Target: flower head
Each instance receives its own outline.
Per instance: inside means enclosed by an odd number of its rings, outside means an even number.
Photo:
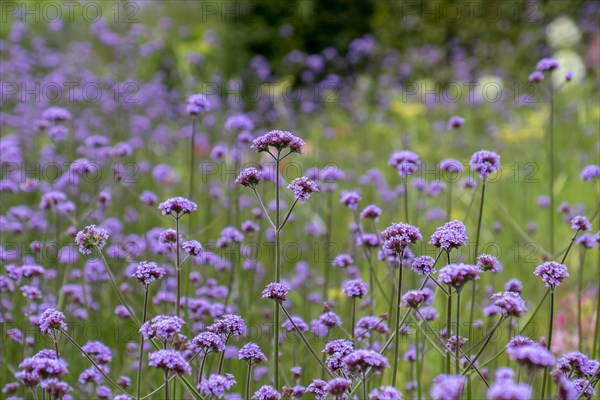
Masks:
[[[357,208],[358,202],[359,202],[363,199],[362,198],[358,192],[354,191],[342,191],[341,196],[340,202],[346,206],[347,207],[354,210]]]
[[[492,255],[483,253],[477,257],[477,265],[482,271],[487,272],[498,272],[502,269],[502,265],[498,259]]]
[[[234,227],[229,226],[222,229],[220,236],[216,243],[217,247],[224,248],[228,245],[232,243],[239,243],[244,239],[244,235],[240,231]]]
[[[463,126],[465,122],[465,120],[459,116],[453,116],[449,119],[448,124],[448,128],[451,129],[457,129]]]
[[[200,351],[206,354],[213,352],[217,353],[225,350],[225,345],[221,336],[213,332],[207,331],[200,333],[191,340],[191,343],[196,351]]]
[[[544,78],[544,76],[542,72],[538,71],[533,71],[528,77],[528,81],[531,82],[537,83],[542,81]]]
[[[196,256],[200,255],[203,249],[201,244],[197,241],[195,240],[191,240],[182,243],[182,248],[188,255],[192,256]]]
[[[320,379],[316,379],[311,382],[306,389],[306,392],[309,393],[313,394],[316,400],[326,400],[327,393],[325,387],[326,389],[327,382],[324,381]]]
[[[262,177],[262,172],[254,167],[249,167],[242,170],[238,177],[236,178],[235,183],[252,188],[256,187],[257,184],[261,181]]]
[[[194,116],[206,111],[209,109],[210,105],[208,98],[203,94],[194,94],[189,96],[187,102],[186,110],[188,114]]]
[[[350,380],[343,378],[335,378],[326,383],[325,390],[329,393],[333,395],[341,395],[350,387],[352,383]]]
[[[382,212],[381,208],[375,205],[371,204],[366,207],[362,210],[360,214],[360,218],[367,219],[372,219],[375,221],[377,221]]]
[[[509,316],[521,317],[527,310],[525,303],[519,294],[515,292],[509,291],[498,293],[492,295],[492,300],[494,301],[494,305],[497,306],[504,315]]]
[[[402,393],[392,386],[380,386],[369,393],[369,400],[402,400]]]
[[[344,283],[342,290],[342,294],[343,293],[350,297],[355,298],[360,298],[365,295],[368,291],[367,286],[361,279],[357,279],[355,280],[350,280]]]
[[[280,400],[281,398],[281,394],[273,387],[268,385],[264,385],[257,391],[256,391],[252,397],[252,400]]]
[[[287,285],[281,283],[277,283],[273,282],[268,284],[265,288],[262,293],[262,298],[270,299],[280,303],[287,300],[287,295],[290,289]]]
[[[419,256],[414,259],[412,263],[411,268],[414,272],[420,275],[427,275],[432,274],[436,272],[434,265],[435,265],[435,261],[432,257],[428,256]]]
[[[279,151],[289,147],[290,151],[300,153],[301,147],[305,144],[303,140],[287,131],[273,130],[264,135],[259,137],[253,141],[253,146],[257,152],[262,152],[269,151],[269,147],[273,147]]]
[[[347,371],[358,374],[365,372],[368,368],[375,373],[381,373],[384,369],[389,367],[388,359],[384,356],[373,350],[355,350],[343,358],[343,362]]]
[[[420,165],[420,161],[419,157],[416,153],[406,150],[396,152],[391,155],[387,164],[397,169],[398,172],[401,177],[404,178],[415,173],[418,169]]]
[[[478,280],[479,278],[480,269],[474,265],[465,264],[459,263],[461,264],[450,264],[439,270],[439,278],[440,282],[447,284],[459,290],[469,281],[474,280]]]
[[[85,254],[91,254],[92,249],[96,249],[101,250],[105,245],[108,238],[108,233],[105,229],[99,228],[94,225],[90,225],[86,227],[85,226],[84,230],[78,232],[75,238],[75,242],[79,247],[80,253]]]
[[[461,396],[466,383],[466,377],[457,375],[438,375],[434,380],[430,393],[431,397],[436,400],[458,400]]]
[[[541,72],[552,71],[559,68],[559,64],[557,59],[552,58],[542,58],[536,65],[536,69]]]
[[[462,172],[463,168],[463,167],[462,163],[458,160],[450,158],[447,158],[440,161],[439,166],[442,171],[453,173],[458,173]]]
[[[402,297],[401,302],[402,306],[410,308],[415,308],[419,306],[424,303],[427,298],[428,298],[429,294],[423,290],[408,290]]]
[[[288,189],[292,191],[297,199],[302,203],[303,203],[309,198],[312,193],[319,191],[318,185],[313,181],[304,176],[300,178],[296,178],[288,185]]]
[[[569,274],[566,265],[553,261],[548,261],[538,266],[534,271],[534,275],[541,277],[545,284],[545,286],[549,287],[552,289],[560,285],[565,278],[569,277]]]
[[[519,364],[532,368],[549,368],[554,366],[556,362],[554,355],[545,347],[535,342],[533,343],[515,346],[510,343],[507,346],[507,352],[508,356]]]
[[[600,165],[589,165],[585,167],[584,167],[580,174],[580,177],[583,181],[590,182],[595,179],[599,179],[600,177]]]
[[[591,224],[585,216],[575,216],[571,221],[571,228],[573,229],[586,231],[590,231],[592,228]]]
[[[144,284],[142,285],[148,286],[150,282],[160,279],[166,275],[166,273],[164,269],[153,262],[142,261],[138,263],[136,271],[132,275],[138,282]]]
[[[158,315],[151,320],[146,322],[140,327],[140,331],[144,337],[144,338],[148,340],[156,338],[166,342],[176,338],[185,322],[180,318],[176,316]]]
[[[267,361],[267,357],[263,353],[258,345],[252,342],[249,342],[242,347],[238,352],[238,356],[240,360],[244,360],[250,364],[258,364]]]
[[[52,121],[57,122],[67,121],[71,119],[71,113],[67,109],[60,107],[53,106],[45,110],[42,114],[42,118],[48,121]]]
[[[487,392],[487,398],[490,400],[530,400],[532,395],[532,388],[528,384],[522,383],[516,383],[511,380],[500,380],[491,385]]]
[[[229,390],[236,384],[236,380],[232,374],[227,373],[226,375],[211,374],[209,378],[202,380],[198,388],[205,394],[210,397],[222,398],[224,396],[225,392]]]
[[[413,244],[418,240],[422,240],[422,236],[417,227],[404,223],[396,223],[398,224],[393,224],[380,233],[384,241],[383,244],[383,248],[397,255],[402,254],[408,245]]]
[[[471,162],[470,160],[471,169],[479,174],[480,178],[485,179],[492,173],[496,172],[500,167],[500,156],[492,151],[484,150],[480,150],[472,155]]]
[[[247,336],[247,328],[244,320],[240,316],[233,314],[226,314],[222,316],[209,327],[208,328],[209,331],[219,334],[222,334],[228,336]]]
[[[192,201],[182,197],[175,197],[167,199],[165,202],[160,203],[158,207],[163,215],[169,215],[175,218],[179,218],[183,214],[188,214],[197,210],[197,204]]]
[[[53,308],[48,308],[40,315],[38,323],[39,328],[42,333],[47,334],[51,333],[54,329],[67,330],[67,325],[65,322],[65,317],[63,313]]]
[[[468,236],[466,232],[466,226],[460,221],[454,220],[446,223],[440,227],[433,233],[429,243],[437,247],[448,251],[454,248],[458,248],[466,245],[468,240]]]
[[[188,362],[184,358],[181,353],[175,350],[169,349],[167,350],[159,350],[149,354],[149,361],[148,365],[154,367],[162,369],[168,372],[174,373],[178,375],[189,375],[191,372],[191,368]]]

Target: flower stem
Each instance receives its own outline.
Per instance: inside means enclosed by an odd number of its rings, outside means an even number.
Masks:
[[[471,367],[475,366],[475,363],[483,352],[486,347],[489,343],[495,332],[501,325],[505,318],[502,316],[495,325],[492,330],[487,336],[485,341],[480,349],[477,353],[473,358],[467,358],[468,363],[465,368],[462,374],[465,376]]]
[[[456,321],[457,327],[455,347],[455,365],[456,375],[460,374],[460,367],[459,363],[460,359],[459,355],[460,343],[460,301],[461,295],[460,290],[457,290],[457,294],[456,317]]]
[[[555,289],[551,288],[550,309],[549,326],[547,344],[547,349],[551,351],[552,338],[553,330],[554,308],[554,290]],[[546,386],[548,379],[548,367],[544,371],[541,395],[541,399],[544,399],[545,394],[546,390]]]
[[[247,377],[246,381],[245,392],[245,399],[250,399],[250,390],[251,376],[252,364],[250,363],[248,363]]]
[[[475,249],[474,256],[474,260],[478,257],[479,245],[483,212],[483,208],[485,195],[486,182],[486,178],[483,178],[482,187],[482,191],[480,203],[478,221],[476,235]],[[476,290],[477,284],[475,280],[472,281],[471,294],[470,314],[469,323],[469,335],[468,339],[471,341],[473,337],[473,325],[476,297]]]
[[[164,379],[165,383],[164,388],[165,386],[165,400],[169,400],[169,385],[168,372],[169,371],[165,370],[164,375]]]
[[[406,176],[403,180],[404,194],[404,206],[405,222],[409,224],[409,213],[408,208],[409,210],[408,203],[408,189],[407,180]]]
[[[363,398],[366,399],[367,399],[367,390],[366,377],[366,373],[364,370],[362,374],[363,390]]]
[[[598,343],[600,342],[600,295],[597,295],[596,314],[595,329],[594,338],[593,336],[594,343],[593,341],[592,359],[596,359],[598,347]],[[597,275],[599,278],[598,284],[597,293],[600,293],[600,251],[598,251],[598,256]]]
[[[421,399],[422,397],[421,371],[419,367],[420,363],[420,333],[421,327],[419,322],[418,330],[417,328],[415,339],[415,343],[416,365],[416,370],[417,392],[417,399]]]
[[[275,243],[275,279],[278,284],[281,278],[280,239],[280,181],[280,150],[278,150],[276,160],[276,177],[275,181],[276,193],[276,215],[275,230],[276,234]],[[276,390],[279,390],[279,333],[280,317],[278,304],[275,301],[274,310],[274,339],[273,360],[274,386]]]
[[[282,303],[275,302],[276,304],[281,306],[281,309],[289,320],[300,337],[312,355],[318,362],[326,373],[331,377],[335,377],[329,370],[322,360],[318,356],[315,351],[309,343],[308,341],[289,314],[285,308]]]
[[[399,344],[400,312],[400,307],[402,291],[403,265],[403,254],[399,254],[399,259],[397,295],[395,315],[395,319],[396,325],[395,324],[394,353],[393,368],[392,377],[392,386],[396,386],[397,378],[398,365],[399,351]]]
[[[333,208],[332,204],[333,196],[331,191],[327,191],[327,203],[328,207],[327,210],[326,231],[325,246],[329,246],[331,241],[332,236],[333,218]],[[324,283],[322,293],[322,300],[325,302],[328,298],[328,294],[330,275],[331,264],[328,261],[326,256],[323,257],[324,277]]]
[[[583,331],[582,324],[582,303],[583,271],[586,251],[584,247],[581,251],[580,260],[579,270],[578,289],[578,308],[577,312],[578,328],[578,348],[579,352],[583,352],[583,336],[582,329]]]
[[[452,303],[452,293],[450,285],[448,288],[447,305],[446,331],[446,339],[449,340],[451,336],[451,325]],[[450,374],[451,362],[451,355],[450,351],[446,351],[445,370],[445,374]]]
[[[188,198],[193,201],[194,197],[194,182],[196,161],[195,158],[195,147],[196,125],[196,118],[194,115],[192,118],[192,128],[190,144],[190,164],[189,169],[190,173],[189,177]],[[191,213],[188,220],[188,233],[192,233],[193,219]]]
[[[117,295],[118,298],[123,305],[124,305],[132,319],[136,324],[138,328],[141,326],[140,322],[136,315],[128,304],[125,300],[123,295],[117,286],[113,275],[111,271],[108,263],[103,253],[100,249],[97,249],[97,252],[103,262],[108,276],[112,286]]]
[[[580,231],[578,228],[571,240],[569,245],[564,254],[561,260],[561,264],[564,264],[565,261],[571,248],[577,237]]]
[[[447,203],[447,209],[446,214],[447,212],[446,218],[449,222],[451,220],[452,206],[452,188],[453,186],[451,181],[449,181],[448,184]]]
[[[554,231],[554,215],[555,209],[554,180],[554,103],[554,90],[552,77],[552,73],[550,73],[549,85],[550,95],[549,104],[550,102],[550,111],[548,132],[549,140],[549,168],[550,172],[549,185],[550,196],[549,219],[550,243],[550,253],[554,253],[555,246]]]
[[[351,337],[352,342],[354,343],[354,338],[356,311],[356,298],[354,297],[352,297],[352,314],[350,331]]]
[[[141,399],[141,385],[142,369],[142,365],[144,349],[144,344],[145,340],[143,335],[139,335],[141,336],[140,340],[139,357],[138,362],[137,379],[136,394],[136,398],[139,400]],[[146,284],[145,289],[144,306],[143,315],[143,319],[142,323],[146,322],[147,313],[148,295],[148,287]]]
[[[205,353],[202,359],[200,368],[198,374],[197,381],[199,386],[201,384],[203,372],[208,354],[209,353]]]
[[[181,286],[180,265],[180,247],[179,240],[180,242],[179,227],[179,218],[175,218],[176,222],[176,316],[179,317],[180,315]]]

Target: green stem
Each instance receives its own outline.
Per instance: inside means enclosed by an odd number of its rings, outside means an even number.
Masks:
[[[550,172],[549,185],[550,196],[549,219],[550,241],[550,253],[554,254],[555,245],[554,232],[554,219],[555,205],[554,182],[554,177],[555,173],[554,168],[554,90],[552,77],[552,73],[550,73],[549,82],[550,97],[549,101],[550,105],[549,128],[548,132],[549,138],[549,168]]]
[[[180,243],[179,232],[179,217],[175,218],[176,222],[176,316],[179,317],[180,315],[181,285],[180,266],[181,268],[180,261],[180,246],[179,241]]]
[[[449,222],[451,220],[452,206],[452,186],[453,188],[452,182],[449,181],[448,184],[447,204],[447,214],[446,218]]]
[[[197,379],[198,385],[200,385],[202,381],[202,378],[203,372],[208,354],[209,353],[205,353],[202,359],[200,368],[198,373],[198,377]]]
[[[452,303],[452,291],[450,286],[448,287],[447,306],[446,331],[446,339],[450,341],[451,335],[451,325]],[[451,362],[451,352],[447,350],[446,352],[445,369],[445,374],[450,374]]]
[[[245,397],[246,399],[250,399],[250,390],[251,376],[252,364],[250,363],[248,363],[247,377],[246,381],[245,392]]]
[[[392,378],[392,386],[396,386],[397,378],[398,365],[399,351],[399,344],[400,312],[400,307],[402,291],[403,265],[403,250],[398,256],[399,261],[398,276],[397,297],[395,307],[396,307],[395,314],[395,319],[396,323],[394,333],[395,331],[394,348],[394,354]]]
[[[456,374],[460,374],[460,367],[459,363],[460,359],[459,355],[460,343],[460,302],[461,294],[459,289],[457,292],[456,321],[457,327],[455,346],[455,366]]]
[[[164,383],[165,391],[165,400],[169,400],[169,385],[168,372],[166,369],[164,372],[164,379],[165,385]]]
[[[554,288],[551,288],[550,309],[549,328],[548,332],[547,349],[551,351],[552,338],[553,330],[554,306]],[[546,386],[548,379],[548,367],[544,371],[543,382],[542,386],[541,399],[544,399],[546,390]]]
[[[283,305],[283,304],[276,302],[276,304],[280,305],[281,309],[292,324],[294,328],[312,355],[318,362],[323,369],[329,376],[333,378],[335,377],[329,370],[322,360],[318,356],[301,331],[297,326]]]
[[[280,151],[278,149],[276,161],[276,177],[275,181],[276,193],[276,219],[275,226],[276,224],[275,259],[275,279],[278,284],[281,278],[280,241]],[[274,347],[273,351],[274,385],[275,389],[279,391],[279,331],[280,319],[279,308],[276,302],[274,306]]]
[[[140,322],[136,315],[128,304],[125,300],[123,295],[120,290],[117,286],[113,275],[111,271],[108,263],[103,253],[100,249],[97,249],[97,252],[103,262],[108,276],[112,286],[120,302],[124,305],[132,319],[136,324],[139,329],[140,325]]]
[[[595,330],[593,340],[594,340],[592,354],[592,359],[596,359],[598,347],[598,343],[600,342],[600,295],[597,295],[596,312]],[[598,293],[600,293],[600,251],[598,251],[597,274],[599,278],[598,285]]]
[[[103,376],[106,380],[109,383],[118,390],[126,395],[130,396],[128,392],[126,391],[106,374],[103,369],[99,367],[92,357],[86,352],[69,336],[65,330],[60,329],[60,332],[82,353]]]
[[[196,161],[195,158],[195,147],[196,125],[196,118],[194,115],[192,118],[192,130],[190,144],[190,164],[189,169],[190,173],[189,178],[188,194],[188,198],[192,201],[194,200],[194,182]],[[189,217],[188,222],[188,233],[192,232],[193,221],[192,214],[191,213]]]
[[[409,213],[408,208],[409,210],[408,203],[408,191],[407,178],[404,178],[403,180],[404,194],[404,206],[405,222],[408,223],[409,223]]]
[[[142,369],[142,365],[144,350],[144,335],[139,335],[141,336],[140,340],[139,357],[138,362],[137,379],[136,394],[136,398],[139,400],[141,399],[141,385]],[[143,316],[143,320],[142,324],[146,322],[147,315],[148,293],[148,287],[146,284],[145,289],[144,305]]]
[[[581,251],[580,260],[579,270],[578,289],[578,308],[577,312],[578,328],[578,351],[583,352],[582,314],[582,302],[583,280],[583,271],[586,251],[584,247]]]
[[[331,241],[332,236],[333,218],[333,204],[332,206],[333,195],[331,191],[327,191],[327,202],[328,206],[326,227],[327,231],[326,230],[325,246],[329,246]],[[330,273],[331,265],[328,261],[329,261],[326,256],[323,257],[324,277],[324,283],[322,293],[322,298],[324,302],[328,300],[328,293],[330,277]]]
[[[480,236],[483,212],[483,208],[485,195],[486,182],[486,178],[483,178],[482,187],[482,192],[479,210],[478,222],[476,234],[475,250],[474,255],[474,261],[478,255]],[[471,294],[470,314],[469,323],[469,338],[470,342],[473,338],[473,324],[475,307],[476,297],[476,290],[477,284],[475,280],[472,281]]]
[[[251,187],[263,212],[270,224],[273,229],[275,230],[278,228],[272,220],[264,204],[255,187]]]
[[[483,345],[477,353],[474,358],[467,358],[468,363],[465,368],[462,374],[466,375],[470,368],[475,366],[476,361],[477,361],[489,343],[495,332],[500,326],[504,320],[504,316],[502,316],[495,325],[492,330],[487,336],[485,341]]]
[[[354,343],[354,338],[355,332],[354,334],[355,328],[356,308],[356,298],[354,297],[352,297],[352,314],[350,331],[351,337],[352,342]]]
[[[578,228],[571,240],[569,245],[564,254],[562,259],[561,260],[561,264],[564,264],[565,261],[571,248],[577,237],[580,231]]]
[[[417,392],[417,399],[421,399],[422,397],[421,372],[419,367],[420,361],[420,332],[421,328],[420,323],[416,332],[415,342],[416,364],[416,370]]]

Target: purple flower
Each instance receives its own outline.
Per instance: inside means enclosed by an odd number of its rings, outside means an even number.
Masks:
[[[196,256],[200,255],[203,249],[201,244],[197,241],[195,240],[191,240],[182,243],[182,248],[188,255],[192,256]]]
[[[495,257],[491,255],[483,253],[477,257],[477,266],[484,272],[500,272],[502,268],[502,265],[499,260]]]
[[[516,383],[511,380],[507,380],[503,379],[494,383],[487,391],[487,398],[490,400],[530,400],[532,395],[532,388],[528,385],[524,383]]]
[[[54,329],[65,330],[67,329],[67,325],[65,322],[65,317],[63,313],[53,308],[48,308],[41,314],[39,318],[38,323],[39,328],[42,333],[47,334],[51,333]]]
[[[596,243],[596,240],[594,235],[585,233],[581,235],[577,238],[576,243],[581,245],[586,248],[589,249],[594,247]]]
[[[71,119],[71,113],[67,109],[59,107],[54,107],[47,108],[42,114],[42,118],[46,120],[51,121],[58,122],[67,121]]]
[[[463,171],[463,167],[462,163],[458,160],[450,158],[448,158],[441,161],[440,160],[439,166],[442,171],[452,173],[459,173]]]
[[[145,322],[140,328],[140,331],[144,337],[147,340],[156,338],[165,342],[172,340],[176,338],[185,322],[181,318],[174,316],[160,315],[155,317],[150,321]]]
[[[205,394],[210,397],[222,398],[227,390],[229,390],[236,384],[236,380],[232,374],[227,373],[225,376],[215,374],[211,374],[209,378],[204,380],[198,385],[198,389],[202,391]]]
[[[392,386],[380,386],[369,393],[369,400],[402,400],[402,393]]]
[[[435,265],[435,261],[432,257],[428,256],[419,256],[414,259],[412,263],[411,268],[415,273],[422,275],[427,275],[432,274],[436,272],[434,265]]]
[[[319,191],[318,185],[313,181],[304,176],[303,177],[294,179],[288,186],[288,187],[294,194],[297,199],[302,203],[303,203],[309,198],[312,193]]]
[[[204,354],[208,354],[209,352],[213,352],[217,353],[225,350],[225,345],[220,335],[209,331],[205,331],[207,332],[202,332],[193,338],[191,342],[196,352],[201,352]]]
[[[139,197],[140,201],[145,204],[151,206],[152,206],[156,203],[158,199],[157,197],[153,192],[149,191],[144,191]]]
[[[267,357],[263,353],[258,345],[252,342],[249,342],[242,347],[238,352],[238,358],[247,362],[252,365],[261,363],[267,361]]]
[[[442,226],[437,228],[435,232],[432,235],[429,243],[439,248],[449,251],[454,248],[458,248],[466,245],[468,240],[468,236],[466,232],[466,226],[460,221],[454,220],[446,223]]]
[[[525,303],[519,294],[519,293],[508,291],[492,294],[492,300],[494,300],[494,305],[497,306],[504,315],[509,316],[521,317],[527,310]]]
[[[325,390],[329,393],[335,396],[338,395],[342,395],[350,387],[352,383],[350,380],[343,378],[335,378],[326,383]]]
[[[472,155],[471,162],[470,160],[471,169],[479,174],[480,178],[485,179],[492,173],[496,172],[500,167],[500,156],[492,151],[484,150],[480,150]]]
[[[573,229],[586,231],[590,231],[592,228],[591,224],[585,216],[575,216],[571,221],[571,228]]]
[[[316,400],[326,400],[327,391],[326,390],[327,382],[324,381],[320,379],[316,379],[311,382],[306,389],[306,392],[314,395]]]
[[[348,340],[341,339],[337,339],[327,343],[322,353],[329,355],[325,361],[327,366],[330,371],[334,372],[339,369],[343,368],[343,358],[348,355],[354,351],[354,346],[352,342]]]
[[[342,294],[343,293],[350,297],[355,298],[360,298],[364,296],[368,291],[367,286],[360,278],[355,280],[350,280],[344,283],[342,290]]]
[[[299,331],[303,333],[307,331],[308,330],[308,326],[304,320],[299,316],[293,315],[295,316],[291,316],[291,320],[289,319],[282,323],[282,327],[287,331],[290,332],[295,330],[294,325],[298,328]]]
[[[169,228],[160,233],[158,240],[159,243],[164,244],[176,243],[177,241],[177,231]],[[180,238],[181,240],[181,236],[180,234]]]
[[[580,378],[572,381],[572,383],[576,390],[579,395],[585,398],[589,399],[596,394],[594,387],[594,385],[589,383],[591,382],[586,379]]]
[[[236,178],[235,183],[252,188],[255,188],[262,178],[262,172],[257,169],[253,167],[249,167],[242,170],[238,177]]]
[[[343,253],[335,257],[332,262],[332,265],[337,267],[344,268],[352,264],[353,263],[353,259],[350,255]]]
[[[439,278],[440,282],[447,284],[459,290],[469,281],[474,280],[478,280],[479,278],[480,269],[474,265],[465,264],[459,263],[461,264],[450,264],[439,270]]]
[[[346,206],[347,207],[354,210],[357,208],[358,202],[359,202],[363,199],[362,198],[358,192],[354,191],[342,191],[341,196],[340,202]]]
[[[402,296],[401,303],[403,307],[416,308],[422,304],[429,297],[429,293],[428,293],[423,290],[409,290]]]
[[[507,353],[510,358],[520,364],[532,368],[549,368],[554,366],[556,362],[554,355],[542,345],[534,342],[529,344],[517,345],[513,344],[511,340],[507,346]]]
[[[574,75],[572,71],[570,70],[568,70],[565,74],[565,80],[566,82],[570,82],[573,78]]]
[[[194,202],[182,197],[174,197],[166,200],[166,201],[159,204],[158,208],[162,213],[162,215],[169,215],[177,219],[183,214],[188,214],[196,210],[198,206]]]
[[[579,352],[571,352],[563,355],[557,361],[557,368],[565,374],[569,374],[573,373],[577,376],[581,376],[585,375],[587,364],[588,366],[589,361],[588,357],[584,354]]]
[[[366,207],[362,210],[360,214],[360,218],[367,219],[372,219],[375,221],[377,221],[382,212],[381,208],[375,205],[371,204]]]
[[[350,373],[361,374],[369,368],[376,374],[381,373],[384,369],[389,367],[388,359],[384,356],[373,350],[356,350],[343,358],[343,362],[346,368]]]
[[[580,174],[580,177],[583,181],[590,182],[594,179],[596,179],[600,178],[600,165],[589,165],[585,167],[584,167]]]
[[[431,397],[436,400],[458,400],[461,396],[466,383],[466,376],[448,375],[441,374],[434,379],[430,393]]]
[[[240,316],[233,314],[226,314],[221,316],[219,320],[215,321],[208,329],[209,331],[227,336],[241,336],[243,337],[247,335],[247,328],[244,320]]]
[[[222,229],[220,236],[216,243],[217,247],[221,248],[225,248],[228,244],[241,242],[244,238],[243,234],[238,230],[234,227],[229,226]]]
[[[536,65],[536,69],[543,72],[548,71],[552,71],[559,68],[559,64],[557,59],[551,58],[542,58]]]
[[[287,295],[290,289],[287,285],[281,283],[277,283],[273,282],[268,284],[265,288],[262,293],[262,298],[270,299],[280,303],[287,300]]]
[[[181,353],[175,350],[167,349],[169,350],[159,350],[149,354],[149,360],[148,365],[154,367],[162,369],[168,372],[171,372],[180,375],[184,374],[187,375],[191,374],[191,368],[188,362],[184,358]]]
[[[274,147],[278,152],[289,147],[291,152],[295,152],[300,153],[301,147],[305,144],[303,140],[287,131],[273,130],[264,135],[259,137],[253,141],[252,147],[256,149],[257,152],[264,152],[269,151],[269,147]]]
[[[412,152],[407,150],[396,152],[391,155],[387,164],[397,169],[398,172],[401,177],[404,178],[415,173],[418,169],[420,164],[420,160],[418,155]]]
[[[398,224],[393,224],[380,233],[384,241],[383,248],[397,255],[402,254],[408,245],[413,244],[418,240],[422,240],[422,236],[417,227],[404,223],[396,223]]]
[[[522,292],[522,284],[519,280],[515,279],[510,279],[505,285],[505,290],[513,292],[520,293]]]
[[[84,345],[82,346],[82,350],[86,352],[88,355],[93,356],[94,360],[99,364],[107,364],[112,360],[112,356],[110,348],[101,342],[97,341],[89,341]]]
[[[281,399],[281,395],[276,389],[271,386],[267,385],[263,385],[260,389],[253,394],[252,399],[253,400],[279,400]]]
[[[138,265],[136,271],[132,275],[138,282],[146,286],[148,286],[150,282],[160,279],[166,275],[166,273],[164,269],[153,262],[141,261]]]
[[[58,191],[49,191],[42,196],[39,207],[42,209],[50,209],[55,206],[66,201],[67,199],[66,195],[62,192]]]
[[[254,128],[254,124],[250,118],[246,115],[242,114],[236,114],[238,115],[233,115],[228,118],[225,123],[225,128],[230,129],[235,129],[245,131],[249,131]]]
[[[206,111],[209,109],[210,105],[208,98],[203,94],[194,94],[189,96],[187,100],[186,112],[190,115],[194,116]]]
[[[448,124],[448,128],[451,129],[457,129],[463,126],[465,122],[465,120],[459,116],[453,116],[449,119]]]
[[[565,278],[569,277],[569,274],[566,265],[553,261],[548,261],[538,266],[534,271],[534,275],[541,277],[547,287],[553,289],[560,285]]]
[[[374,316],[365,316],[358,320],[354,334],[358,341],[362,341],[366,338],[370,337],[371,333],[389,334],[390,330],[389,327],[381,318]]]
[[[59,399],[68,398],[65,396],[73,390],[71,386],[67,383],[56,378],[49,378],[41,381],[40,385],[44,391],[50,395],[50,396]]]
[[[544,76],[542,72],[538,71],[533,71],[528,77],[528,81],[531,82],[538,83],[536,82],[541,82],[544,78]]]
[[[94,225],[90,225],[86,227],[85,226],[84,230],[78,232],[75,238],[75,242],[79,247],[80,253],[84,254],[91,254],[92,249],[96,249],[101,250],[105,245],[108,238],[108,233],[105,229],[99,228]]]

